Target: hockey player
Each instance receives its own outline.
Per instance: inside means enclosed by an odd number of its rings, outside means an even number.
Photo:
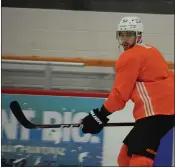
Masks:
[[[85,133],[97,134],[102,130],[104,126],[109,120],[107,116],[112,114],[112,113],[123,109],[128,100],[133,100],[134,106],[133,115],[135,119],[135,125],[128,135],[125,138],[117,159],[119,166],[152,166],[162,137],[175,125],[174,102],[174,72],[169,71],[166,63],[162,55],[158,49],[152,46],[143,43],[143,25],[142,20],[138,17],[123,17],[118,25],[117,36],[120,46],[124,49],[116,63],[116,77],[111,91],[108,98],[100,109],[93,109],[89,114],[89,115],[82,119],[82,126],[83,124],[82,132]]]

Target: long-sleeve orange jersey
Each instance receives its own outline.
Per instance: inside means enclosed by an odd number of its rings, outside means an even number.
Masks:
[[[104,103],[104,107],[110,112],[115,112],[120,110],[124,108],[127,101],[132,100],[134,104],[133,116],[136,120],[147,117],[160,114],[165,115],[170,115],[174,114],[174,72],[169,70],[165,60],[160,52],[154,47],[143,44],[139,44],[128,50],[122,53],[119,58],[116,62],[116,76],[113,87],[107,99]]]

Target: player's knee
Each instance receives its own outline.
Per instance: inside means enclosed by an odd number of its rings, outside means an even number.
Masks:
[[[128,147],[124,144],[121,148],[121,149],[118,156],[117,161],[119,166],[129,166],[130,158],[131,157],[127,156],[128,151]]]
[[[139,166],[140,168],[140,166],[145,167],[152,167],[153,165],[153,160],[144,156],[136,155],[132,155],[132,157],[131,157],[129,166],[131,167],[135,167]]]

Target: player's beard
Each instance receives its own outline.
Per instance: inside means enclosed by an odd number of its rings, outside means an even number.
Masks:
[[[134,45],[135,44],[130,44],[126,42],[125,42],[121,44],[124,50],[125,51],[133,47]]]

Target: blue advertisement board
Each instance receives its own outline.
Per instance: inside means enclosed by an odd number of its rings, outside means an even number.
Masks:
[[[2,165],[21,166],[93,166],[101,166],[102,162],[103,133],[103,130],[99,135],[82,134],[80,128],[67,128],[47,129],[43,129],[31,130],[23,128],[16,120],[11,112],[10,113],[9,105],[11,101],[16,100],[19,102],[27,118],[28,118],[33,122],[44,124],[58,124],[79,123],[82,118],[92,109],[102,105],[105,99],[93,99],[89,98],[69,97],[47,96],[18,95],[2,94],[2,128],[3,126],[2,135]]]
[[[102,166],[103,157],[104,135],[103,131],[99,134],[95,135],[87,134],[82,134],[80,128],[68,128],[46,129],[29,130],[21,126],[11,112],[9,107],[10,101],[16,100],[19,102],[26,117],[33,122],[39,124],[58,124],[79,123],[82,118],[92,109],[100,106],[104,103],[104,98],[73,97],[63,96],[65,97],[53,96],[25,95],[2,94],[2,126],[1,139],[2,143],[1,150],[2,166],[18,166],[22,167],[25,166],[29,167],[36,166],[75,166]],[[154,166],[172,166],[173,135],[173,129],[162,139],[154,164]]]

